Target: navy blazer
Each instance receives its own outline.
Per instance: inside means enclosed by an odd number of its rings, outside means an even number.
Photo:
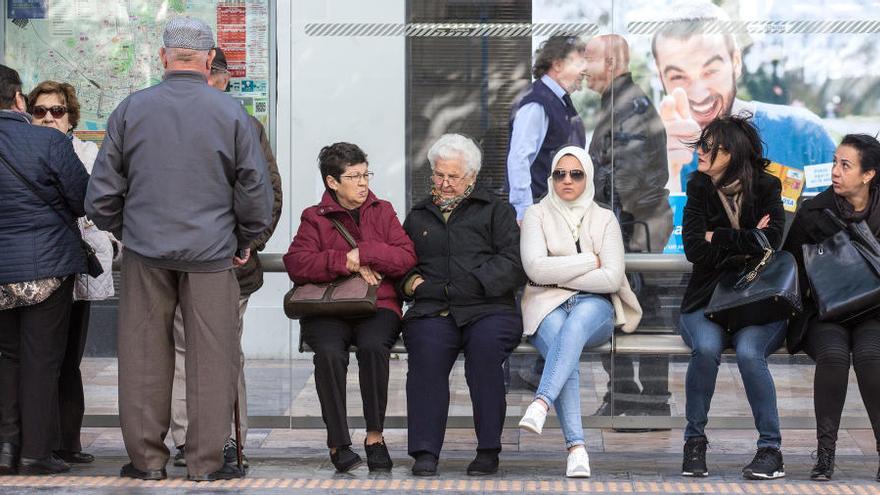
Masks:
[[[86,272],[86,255],[80,244],[76,219],[84,214],[84,198],[89,176],[74,150],[70,139],[56,129],[32,125],[28,115],[8,110],[0,110],[0,155],[36,186],[39,194],[65,215],[63,220],[4,165],[0,164],[0,249],[5,261],[0,264],[0,284],[63,276]]]

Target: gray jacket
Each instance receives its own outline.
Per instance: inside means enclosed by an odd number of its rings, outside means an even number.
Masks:
[[[106,135],[93,169],[86,196],[86,214],[100,228],[120,236],[124,245],[151,266],[176,270],[197,272],[218,271],[230,268],[236,249],[245,248],[271,225],[273,193],[260,143],[247,113],[237,101],[207,85],[205,77],[197,72],[176,71],[167,73],[163,82],[130,95],[109,116]]]

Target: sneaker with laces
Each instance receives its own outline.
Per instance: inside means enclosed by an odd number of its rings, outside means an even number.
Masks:
[[[237,444],[234,438],[228,438],[224,446],[224,450],[223,450],[225,462],[231,465],[237,465]],[[247,457],[242,451],[242,468],[249,468],[249,462]]]
[[[519,423],[520,428],[540,435],[547,417],[548,411],[542,403],[536,400],[531,403]]]
[[[815,453],[816,464],[811,471],[810,475],[810,479],[814,481],[830,481],[834,472],[835,450],[819,447]]]
[[[576,448],[568,454],[566,472],[566,477],[571,478],[588,478],[591,476],[591,472],[589,462],[589,455],[584,447]]]
[[[751,463],[743,468],[743,474],[744,478],[754,480],[768,480],[781,478],[785,476],[782,452],[778,449],[773,447],[762,447],[757,449],[756,453]]]
[[[708,439],[704,436],[688,438],[686,441],[683,450],[683,454],[682,475],[692,477],[704,477],[708,476],[708,471],[706,461],[706,453],[708,445]]]
[[[176,448],[177,449],[173,459],[173,465],[177,467],[186,467],[185,445],[181,445]]]

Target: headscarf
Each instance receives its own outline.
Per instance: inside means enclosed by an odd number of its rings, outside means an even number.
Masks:
[[[593,207],[595,190],[594,181],[594,168],[588,153],[583,148],[576,146],[568,146],[559,150],[553,158],[550,177],[548,177],[548,195],[541,201],[548,201],[551,206],[563,219],[575,241],[579,239],[581,225],[588,211]],[[562,200],[555,192],[552,174],[561,158],[567,155],[572,155],[579,161],[586,175],[585,179],[586,187],[583,193],[577,198],[571,201]]]

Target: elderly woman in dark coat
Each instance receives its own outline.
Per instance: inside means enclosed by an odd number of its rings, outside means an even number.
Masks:
[[[444,437],[449,403],[449,374],[460,352],[465,353],[465,375],[471,393],[478,444],[476,457],[466,470],[470,476],[497,472],[501,433],[506,413],[505,391],[502,364],[519,342],[522,334],[522,319],[516,308],[514,291],[526,281],[519,254],[519,231],[512,206],[475,185],[481,162],[481,152],[474,142],[462,135],[448,134],[441,137],[428,152],[433,184],[431,197],[413,207],[403,226],[414,243],[418,260],[416,268],[404,279],[403,292],[413,303],[404,316],[404,338],[409,353],[407,387],[409,454],[414,458],[413,475],[428,476],[436,474],[438,460]]]
[[[814,397],[818,445],[816,463],[811,473],[811,479],[819,481],[829,480],[833,474],[837,435],[846,395],[851,361],[858,381],[859,390],[871,421],[877,445],[880,450],[880,318],[876,315],[852,323],[818,322],[815,304],[809,294],[810,287],[803,261],[803,244],[818,244],[841,230],[823,211],[828,209],[845,222],[866,221],[875,238],[880,232],[880,180],[877,173],[880,168],[880,143],[872,136],[862,134],[846,135],[835,152],[832,170],[832,186],[801,206],[790,229],[784,248],[798,259],[805,310],[802,317],[790,323],[787,337],[789,350],[794,353],[802,349],[815,360]]]

